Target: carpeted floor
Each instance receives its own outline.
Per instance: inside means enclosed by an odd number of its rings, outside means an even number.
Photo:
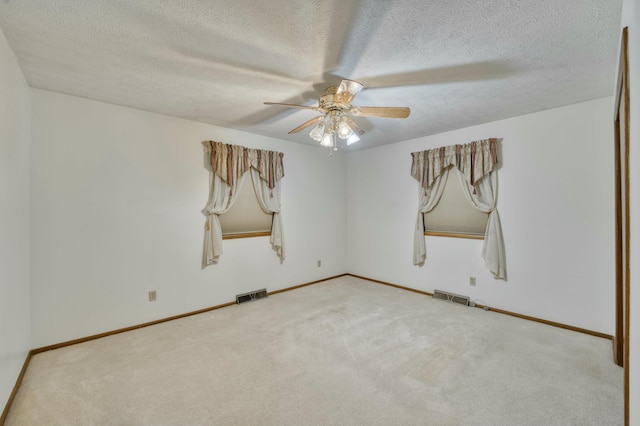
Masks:
[[[8,425],[623,425],[623,370],[613,364],[611,341],[532,322],[437,300],[422,295],[350,277],[343,277],[263,299],[35,355],[6,421]]]

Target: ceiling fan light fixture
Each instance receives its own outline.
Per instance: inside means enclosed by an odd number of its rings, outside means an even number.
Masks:
[[[332,151],[337,150],[337,139],[345,140],[347,145],[358,142],[365,132],[351,117],[359,117],[406,118],[410,115],[410,107],[382,107],[374,106],[358,107],[351,104],[355,96],[363,90],[364,85],[354,80],[342,80],[338,86],[331,86],[327,88],[325,93],[319,98],[317,106],[270,102],[265,102],[266,105],[272,105],[290,108],[311,109],[321,114],[303,123],[288,133],[293,135],[318,123],[309,133],[309,137],[323,146],[330,148],[330,156]]]
[[[331,147],[335,146],[335,135],[332,131],[329,131],[325,132],[320,143],[323,146]]]
[[[340,139],[347,139],[354,134],[353,130],[349,125],[346,120],[346,117],[343,117],[340,121],[338,128],[338,135]]]
[[[321,142],[323,138],[325,123],[323,119],[309,134],[310,136],[314,141]]]

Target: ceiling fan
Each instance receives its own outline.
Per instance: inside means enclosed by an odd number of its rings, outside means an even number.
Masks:
[[[352,106],[351,102],[365,86],[355,80],[341,80],[340,86],[329,86],[319,100],[318,106],[314,106],[269,102],[264,102],[265,105],[273,105],[291,108],[311,109],[322,114],[307,121],[289,132],[289,134],[297,133],[317,123],[316,127],[310,132],[310,137],[323,145],[328,147],[332,150],[337,150],[336,137],[347,141],[347,146],[360,140],[358,135],[363,136],[364,132],[351,117],[361,117],[408,118],[411,109],[407,107],[366,107]]]

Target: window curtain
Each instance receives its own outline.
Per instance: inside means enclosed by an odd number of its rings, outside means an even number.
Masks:
[[[467,200],[473,207],[480,211],[488,214],[488,218],[482,250],[482,256],[488,269],[492,272],[495,278],[506,279],[506,258],[499,214],[496,208],[497,194],[497,172],[494,171],[480,179],[475,186],[470,185],[462,173],[458,171],[457,174],[464,194]]]
[[[455,167],[460,173],[463,190],[471,204],[479,210],[489,213],[482,253],[485,263],[493,274],[495,278],[506,279],[506,265],[504,245],[499,215],[496,208],[497,196],[497,138],[492,138],[461,145],[453,145],[412,153],[412,163],[411,174],[420,184],[419,208],[423,205],[422,196],[428,196],[430,191],[434,191],[434,185],[437,180],[446,173],[449,167]],[[423,234],[419,239],[417,227],[414,238],[414,264],[423,265],[426,258],[426,252]],[[417,226],[421,225],[418,218]],[[418,240],[422,241],[421,245]]]
[[[432,183],[426,190],[421,187],[419,188],[418,201],[419,206],[414,236],[414,265],[423,265],[426,259],[426,245],[424,236],[425,224],[424,214],[433,210],[439,201],[444,191],[448,177],[449,169],[445,169],[441,174],[436,177]]]
[[[229,210],[235,201],[244,180],[244,175],[239,176],[231,185],[222,180],[219,175],[210,173],[210,191],[209,200],[205,209],[205,214],[207,217],[205,227],[205,237],[203,257],[203,268],[209,265],[217,263],[223,252],[222,243],[222,231],[219,219],[219,215],[223,214]]]
[[[278,152],[254,149],[212,141],[203,142],[206,151],[209,155],[210,173],[210,184],[209,199],[207,205],[203,211],[206,217],[202,268],[217,263],[223,252],[222,247],[222,231],[218,217],[225,212],[232,206],[243,183],[247,171],[254,170],[263,187],[257,199],[264,211],[273,212],[274,216],[272,227],[271,242],[280,258],[284,260],[284,244],[280,212],[280,180],[284,177],[283,160],[283,154]]]
[[[277,253],[281,260],[284,260],[285,255],[284,246],[284,241],[280,209],[281,198],[280,193],[280,181],[276,182],[274,188],[270,190],[268,182],[262,179],[258,170],[251,168],[250,172],[254,189],[259,205],[265,213],[272,214],[272,222],[270,240],[272,247]]]

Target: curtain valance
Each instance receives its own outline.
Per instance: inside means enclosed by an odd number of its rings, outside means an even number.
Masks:
[[[417,152],[412,153],[412,162],[411,175],[419,182],[424,190],[431,186],[436,179],[450,166],[454,166],[464,174],[466,181],[475,186],[480,179],[494,171],[498,163],[496,146],[497,138],[490,139],[480,140],[464,144],[453,145]]]
[[[204,143],[205,148],[210,155],[210,160],[212,172],[220,177],[222,181],[231,186],[247,171],[251,168],[257,169],[261,179],[267,183],[269,189],[273,190],[277,182],[284,177],[283,158],[284,154],[280,152],[247,148],[242,146],[220,143],[222,142],[208,141]]]

